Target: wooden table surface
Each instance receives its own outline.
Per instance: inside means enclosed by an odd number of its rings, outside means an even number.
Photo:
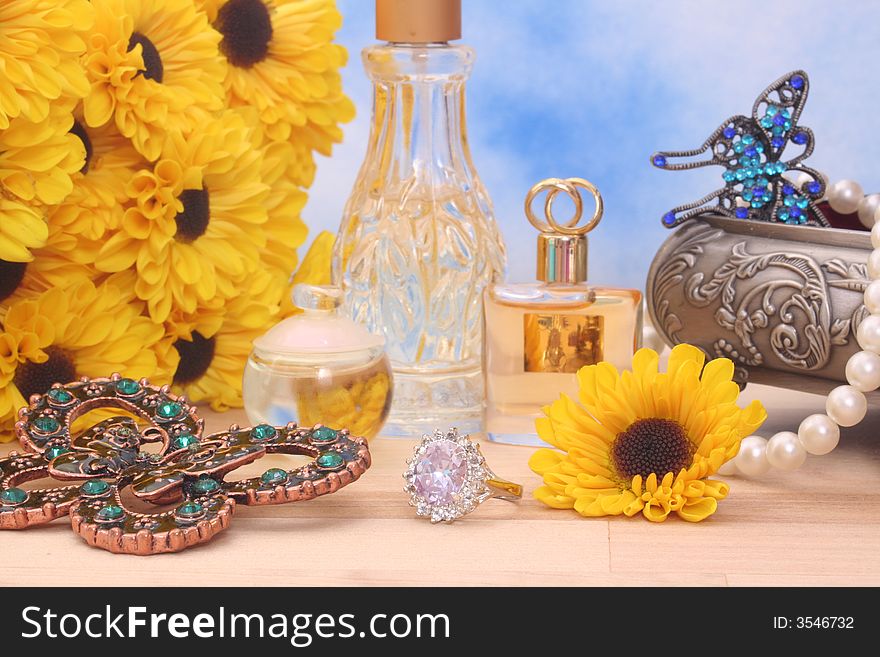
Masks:
[[[488,463],[501,476],[525,484],[526,494],[519,504],[490,500],[462,521],[434,526],[415,516],[402,490],[404,461],[411,453],[413,440],[377,439],[372,442],[373,467],[357,482],[335,494],[304,503],[258,507],[239,506],[230,528],[205,545],[176,554],[141,557],[113,554],[89,547],[71,531],[66,519],[28,530],[0,532],[0,585],[298,585],[854,585],[880,585],[880,409],[874,408],[859,427],[845,430],[839,448],[826,457],[810,457],[797,473],[772,472],[759,480],[731,478],[731,493],[709,520],[695,525],[671,518],[659,526],[640,518],[585,519],[570,511],[548,509],[530,497],[540,480],[526,466],[531,449],[483,442]],[[763,433],[794,428],[803,416],[824,409],[822,397],[753,385],[742,396],[762,399],[771,414]],[[209,432],[235,422],[245,424],[243,411],[220,414],[205,412]],[[269,456],[237,472],[250,477],[286,461],[283,456]],[[2,455],[14,446],[0,445]]]

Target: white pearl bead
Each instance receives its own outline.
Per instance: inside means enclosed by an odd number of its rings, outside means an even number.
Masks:
[[[879,208],[875,211],[873,221],[874,219],[874,224],[880,223],[880,208]]]
[[[727,461],[720,466],[717,473],[721,475],[726,476],[736,475],[738,471],[735,464],[735,458]]]
[[[766,451],[766,460],[775,468],[788,471],[795,470],[801,466],[806,459],[807,453],[797,434],[788,431],[778,433],[771,437],[767,444]]]
[[[867,270],[869,278],[873,280],[880,278],[880,249],[876,248],[869,254],[867,265]]]
[[[860,351],[852,355],[846,365],[846,377],[849,384],[862,392],[871,392],[880,387],[880,356],[870,351]]]
[[[838,426],[849,427],[857,424],[865,417],[867,410],[867,402],[864,394],[851,385],[841,385],[830,392],[826,401],[826,413]]]
[[[798,437],[808,453],[816,455],[824,455],[833,450],[838,444],[840,436],[840,430],[838,425],[825,414],[814,414],[805,418],[801,423],[798,429]]]
[[[875,280],[868,285],[864,293],[864,302],[867,309],[870,313],[876,314],[880,313],[880,280]]]
[[[862,348],[876,353],[880,353],[880,315],[872,314],[863,319],[858,327],[856,336],[859,344]]]
[[[735,464],[738,471],[747,476],[758,476],[764,473],[770,468],[770,464],[766,458],[766,451],[767,441],[763,438],[759,436],[751,436],[744,438],[741,442],[739,452],[735,458]]]
[[[863,191],[858,182],[849,180],[841,180],[831,186],[828,192],[828,200],[833,210],[841,214],[850,214],[856,212],[859,204],[863,197]]]
[[[871,229],[875,223],[875,216],[878,209],[880,209],[880,194],[872,194],[864,197],[859,203],[857,209],[859,220],[865,227]]]
[[[880,248],[880,219],[876,219],[880,216],[880,211],[879,209],[875,216],[875,222],[871,230],[871,240],[873,248]]]

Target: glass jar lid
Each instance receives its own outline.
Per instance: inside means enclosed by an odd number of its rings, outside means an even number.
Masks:
[[[254,347],[262,353],[293,354],[331,354],[373,350],[383,347],[385,342],[383,337],[369,332],[365,327],[337,313],[343,299],[342,289],[334,286],[322,286],[299,284],[294,287],[292,298],[295,305],[303,309],[302,313],[286,318],[271,328],[263,335],[254,340]]]

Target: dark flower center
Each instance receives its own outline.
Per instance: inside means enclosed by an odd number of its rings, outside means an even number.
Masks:
[[[654,472],[659,479],[669,472],[676,474],[682,469],[690,466],[692,455],[692,447],[684,429],[679,423],[668,419],[650,418],[635,421],[623,432],[618,435],[612,447],[612,457],[614,465],[619,474],[628,479],[640,474],[644,479]]]
[[[26,401],[32,394],[45,394],[55,382],[65,384],[77,379],[76,372],[71,356],[61,348],[51,347],[47,350],[48,358],[43,364],[26,361],[18,366],[13,381]]]
[[[183,210],[177,214],[175,218],[177,226],[176,237],[179,241],[192,242],[206,232],[209,223],[210,213],[209,193],[207,188],[201,189],[189,189],[182,191],[178,198],[183,203]]]
[[[267,55],[273,32],[269,9],[262,0],[228,0],[219,11],[214,26],[223,36],[219,47],[230,63],[237,67],[248,68],[265,59]]]
[[[93,146],[87,132],[82,124],[75,120],[70,130],[70,132],[79,138],[83,143],[85,150],[85,159],[83,165],[79,171],[84,174],[88,172],[93,152]]]
[[[174,382],[178,384],[187,384],[196,381],[206,373],[213,359],[215,351],[215,337],[206,338],[196,331],[192,335],[192,340],[178,339],[174,345],[180,355],[180,360],[174,376]]]
[[[157,49],[150,39],[138,32],[133,32],[130,38],[128,46],[128,51],[133,50],[136,45],[140,44],[142,47],[142,56],[144,68],[141,72],[145,78],[154,80],[160,83],[163,81],[164,68],[161,58]]]
[[[0,259],[0,301],[4,300],[14,293],[23,279],[27,267],[27,263],[19,262],[11,262]]]

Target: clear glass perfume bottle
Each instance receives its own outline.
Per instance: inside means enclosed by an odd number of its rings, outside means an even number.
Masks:
[[[533,426],[541,408],[565,393],[576,399],[578,387],[576,373],[581,367],[603,361],[610,362],[620,369],[630,368],[633,352],[640,346],[642,327],[642,295],[639,290],[587,285],[587,234],[602,217],[602,199],[595,187],[583,179],[551,179],[534,186],[526,203],[528,218],[538,231],[537,283],[490,285],[484,293],[485,343],[483,352],[486,390],[485,428],[491,440],[515,444],[541,445]],[[562,225],[552,219],[552,201],[558,190],[571,194],[576,206],[575,217]],[[597,206],[593,219],[585,226],[575,227],[580,218],[581,201],[576,187],[586,188],[595,195]],[[531,212],[531,201],[543,189],[550,189],[545,205],[546,222],[538,221]]]
[[[392,374],[384,350],[384,339],[336,313],[343,293],[336,287],[299,284],[293,290],[294,304],[303,309],[302,313],[284,319],[255,340],[243,377],[243,399],[246,412],[252,424],[267,423],[280,426],[292,421],[302,426],[312,426],[319,423],[338,429],[347,428],[356,436],[373,438],[382,427],[391,403]]]
[[[344,212],[334,255],[334,281],[346,291],[345,311],[356,321],[384,336],[395,379],[394,403],[384,434],[411,435],[451,423],[464,431],[480,430],[484,392],[481,369],[482,293],[487,285],[502,277],[506,252],[493,215],[491,203],[472,163],[465,130],[465,83],[475,58],[472,48],[447,43],[460,37],[460,2],[456,0],[419,0],[415,2],[377,1],[377,37],[388,42],[364,49],[363,62],[375,88],[369,149]]]

